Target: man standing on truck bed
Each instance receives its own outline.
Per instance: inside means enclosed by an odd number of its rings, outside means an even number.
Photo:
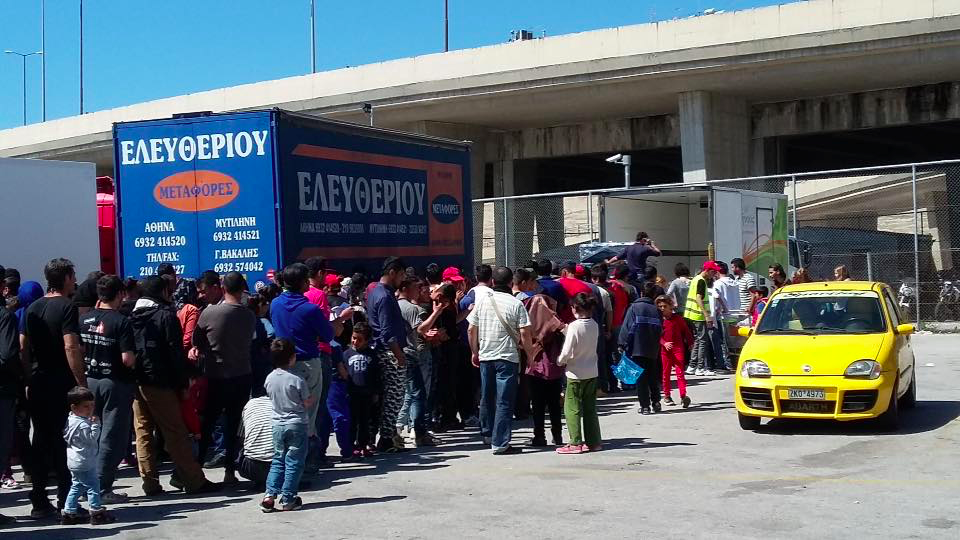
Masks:
[[[616,256],[606,261],[608,265],[620,260],[625,260],[631,273],[630,280],[638,282],[642,280],[644,272],[647,266],[647,260],[650,256],[659,257],[662,253],[645,231],[637,232],[636,241],[633,245],[628,246]]]

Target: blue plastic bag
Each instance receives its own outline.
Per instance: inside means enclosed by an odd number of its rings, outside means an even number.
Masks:
[[[614,374],[622,383],[630,385],[636,384],[644,369],[631,360],[626,354],[622,354],[619,363],[614,367],[613,372]]]

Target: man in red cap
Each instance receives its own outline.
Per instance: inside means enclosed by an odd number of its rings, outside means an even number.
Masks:
[[[689,292],[684,309],[684,317],[692,323],[694,331],[694,344],[692,352],[691,365],[695,366],[695,375],[702,375],[711,376],[716,374],[709,369],[709,343],[708,330],[715,322],[712,312],[708,308],[707,294],[712,283],[717,277],[721,268],[713,261],[707,261],[703,263],[701,272],[691,280]]]

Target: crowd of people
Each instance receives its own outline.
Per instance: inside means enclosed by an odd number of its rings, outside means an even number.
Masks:
[[[376,277],[337,274],[321,256],[291,264],[252,292],[242,274],[205,271],[195,279],[177,275],[169,263],[139,281],[94,272],[79,284],[71,261],[54,258],[44,270],[46,285],[21,281],[16,269],[1,270],[6,308],[0,307],[0,469],[5,487],[17,487],[10,464],[15,455],[30,486],[31,518],[102,524],[115,520],[105,506],[127,503],[128,495],[113,488],[121,464],[137,465],[145,497],[164,493],[158,466],[164,459],[174,464],[169,486],[190,494],[213,493],[246,478],[265,494],[259,505],[264,513],[300,508],[299,485],[327,465],[330,436],[334,435],[342,462],[440,444],[443,432],[478,427],[483,442],[496,456],[523,452],[512,440],[513,420],[533,418],[533,447],[555,446],[559,454],[593,453],[603,448],[596,397],[623,391],[636,391],[640,414],[656,414],[665,406],[691,406],[685,377],[733,370],[726,342],[730,324],[755,321],[771,291],[759,286],[742,259],[706,262],[695,276],[681,263],[668,284],[646,260],[661,253],[644,232],[618,257],[588,268],[574,262],[532,261],[517,269],[479,265],[472,276],[456,267],[409,268],[400,257],[387,257]],[[624,356],[644,369],[633,385],[619,381],[614,370]],[[768,275],[774,288],[788,283],[782,268],[775,264]],[[203,469],[224,468],[223,482],[210,482]],[[46,487],[51,476],[56,482],[56,506],[49,501]],[[675,376],[679,399],[674,402],[670,378]],[[85,497],[89,511],[78,504]]]

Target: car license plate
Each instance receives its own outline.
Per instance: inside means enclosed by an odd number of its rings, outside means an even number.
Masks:
[[[822,389],[800,389],[792,388],[788,390],[788,399],[813,400],[825,400],[825,391]]]

